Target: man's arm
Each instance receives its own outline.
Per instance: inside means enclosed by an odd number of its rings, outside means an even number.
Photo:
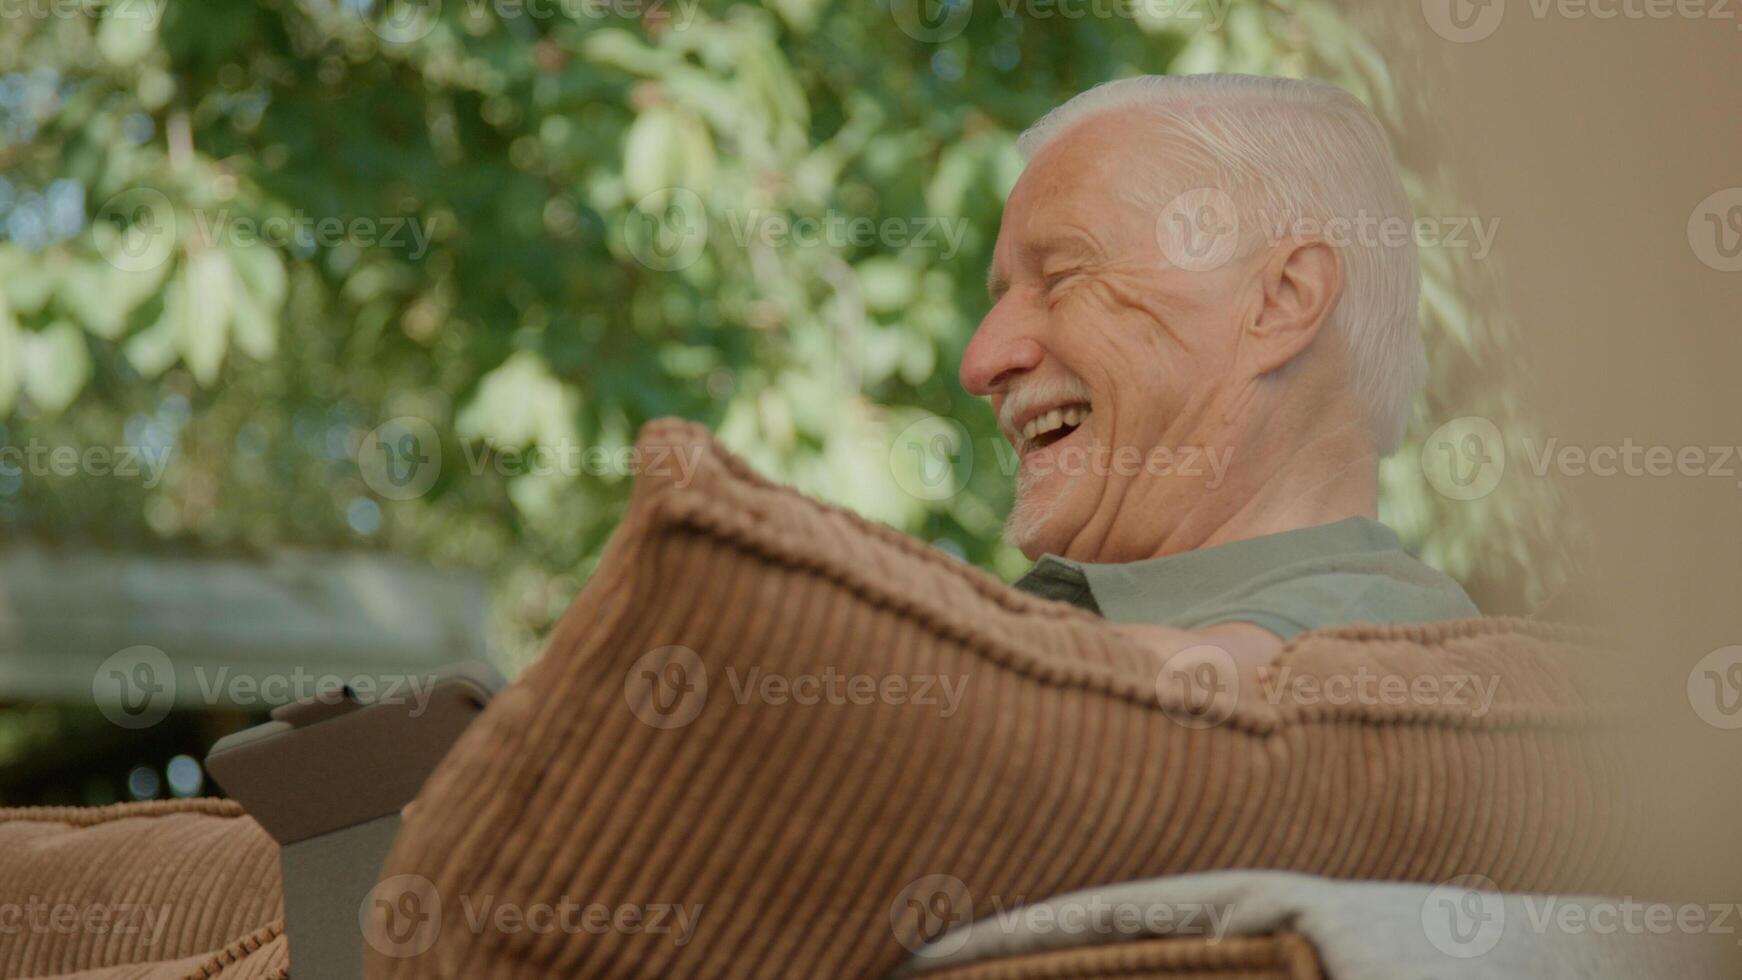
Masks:
[[[1261,666],[1272,662],[1282,649],[1283,641],[1268,630],[1251,623],[1229,622],[1191,630],[1159,625],[1133,624],[1116,624],[1113,628],[1150,649],[1162,662],[1180,651],[1196,646],[1213,646],[1225,651],[1240,665]]]

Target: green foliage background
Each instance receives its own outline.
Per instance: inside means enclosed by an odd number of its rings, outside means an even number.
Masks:
[[[385,549],[486,573],[495,593],[495,641],[507,668],[524,662],[590,571],[629,489],[623,474],[473,475],[467,456],[537,444],[623,447],[644,420],[673,413],[704,421],[767,473],[926,538],[1010,577],[1025,563],[996,539],[1009,492],[989,411],[958,388],[954,367],[985,306],[983,281],[1003,197],[1020,171],[1014,135],[1052,106],[1096,82],[1139,73],[1225,70],[1325,77],[1363,97],[1395,131],[1413,124],[1416,94],[1399,93],[1377,49],[1327,3],[1308,0],[1096,7],[1135,15],[1070,17],[980,0],[959,35],[934,44],[908,36],[882,0],[677,4],[637,17],[580,2],[539,6],[450,0],[397,34],[389,12],[319,0],[216,4],[120,0],[74,16],[7,16],[0,49],[0,429],[9,444],[173,446],[173,459],[160,486],[117,478],[0,475],[0,528],[7,537],[140,549],[259,550],[283,545]],[[1405,450],[1384,465],[1384,516],[1428,559],[1464,579],[1483,601],[1504,606],[1541,591],[1545,572],[1528,555],[1550,533],[1550,508],[1528,481],[1469,504],[1433,496],[1418,468],[1419,437],[1455,414],[1509,415],[1501,330],[1473,315],[1465,297],[1482,274],[1467,256],[1427,249],[1425,309],[1435,376]],[[740,243],[731,224],[750,213],[958,221],[967,231],[959,248]],[[379,498],[361,478],[355,452],[373,426],[406,414],[433,422],[448,464],[429,493],[406,502]],[[963,492],[935,501],[903,492],[895,434],[930,412],[964,424],[979,462]],[[215,220],[278,217],[420,221],[430,246],[207,241]],[[708,211],[707,244],[693,264],[663,272],[634,260],[637,207],[657,208],[666,187],[693,189]],[[174,209],[165,262],[127,272],[106,258],[133,230],[143,200]],[[1422,214],[1454,199],[1443,175],[1415,172],[1408,178]],[[1221,11],[1220,23],[1150,12]]]

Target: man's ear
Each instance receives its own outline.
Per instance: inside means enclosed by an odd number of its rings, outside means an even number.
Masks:
[[[1340,251],[1323,240],[1290,238],[1284,241],[1267,260],[1262,272],[1263,302],[1256,318],[1247,331],[1258,374],[1280,369],[1311,344],[1340,297],[1343,289],[1343,265]]]

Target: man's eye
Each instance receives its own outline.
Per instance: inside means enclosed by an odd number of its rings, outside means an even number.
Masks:
[[[1068,284],[1078,276],[1080,270],[1068,270],[1044,276],[1045,289],[1049,294],[1054,292],[1059,288]]]

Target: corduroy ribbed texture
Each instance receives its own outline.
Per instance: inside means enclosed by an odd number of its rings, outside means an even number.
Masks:
[[[198,799],[133,803],[96,808],[0,808],[0,906],[10,918],[0,933],[0,978],[68,976],[106,980],[174,980],[221,977],[225,980],[269,980],[274,974],[254,952],[272,943],[283,925],[277,845],[232,801]]]
[[[1089,885],[1218,868],[1276,868],[1336,877],[1433,881],[1480,873],[1501,889],[1606,893],[1623,873],[1635,814],[1613,803],[1627,741],[1584,678],[1597,653],[1565,631],[1509,619],[1333,630],[1299,636],[1263,678],[1243,675],[1197,713],[1159,677],[1151,655],[1087,613],[1027,596],[912,539],[759,479],[696,426],[666,420],[643,430],[641,459],[702,449],[692,482],[644,474],[606,555],[538,661],[475,722],[426,785],[383,874],[423,885],[416,908],[431,940],[368,955],[371,980],[506,980],[510,978],[875,976],[898,964],[931,928]],[[1443,703],[1328,705],[1262,694],[1281,671],[1332,680],[1364,669],[1404,677],[1468,675],[1497,683],[1489,710]],[[755,688],[758,679],[820,677],[829,671],[846,676],[962,679],[958,711],[892,696],[799,703]],[[690,941],[638,927],[589,930],[504,925],[493,910],[554,908],[565,902],[615,911],[675,903],[700,909]]]
[[[288,947],[281,920],[248,935],[216,952],[189,957],[170,962],[136,964],[58,975],[42,980],[288,980]]]
[[[1323,972],[1311,942],[1297,932],[1253,936],[1161,938],[1014,957],[925,975],[928,980],[1088,980],[1092,978],[1130,980],[1322,980]]]

